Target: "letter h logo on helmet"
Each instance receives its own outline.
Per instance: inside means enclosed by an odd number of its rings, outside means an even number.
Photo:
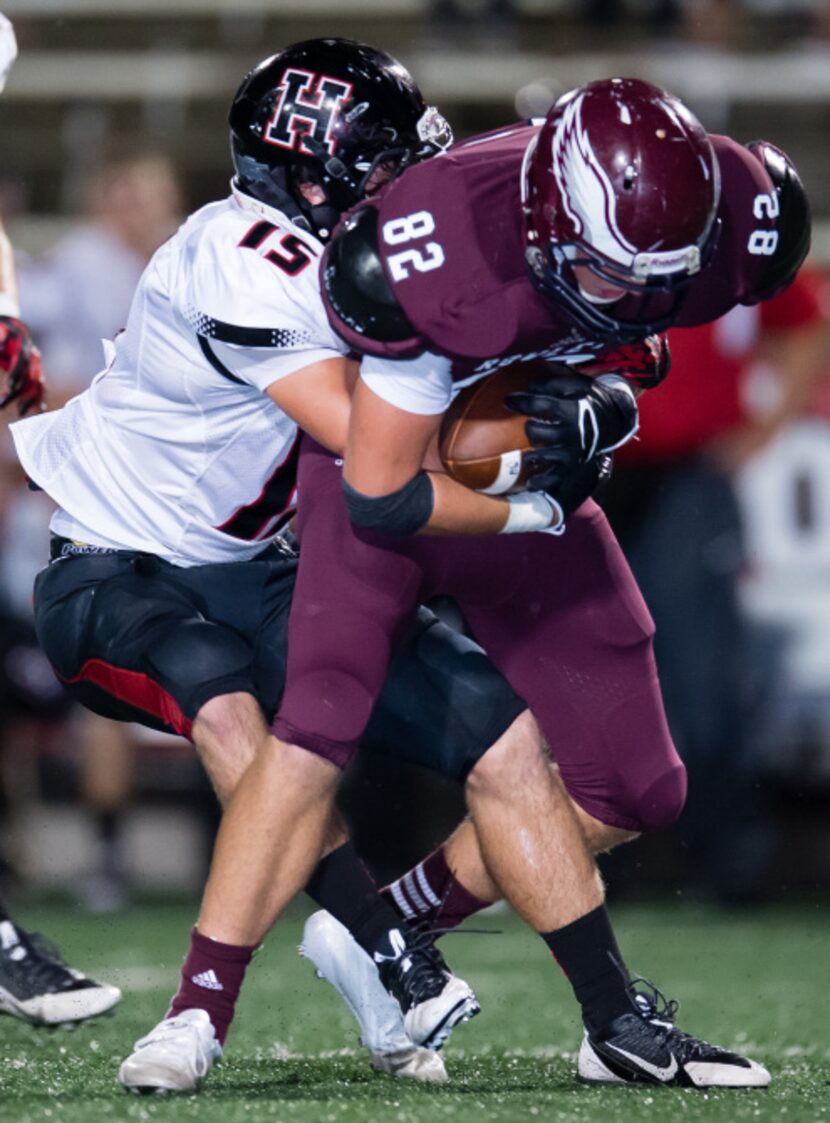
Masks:
[[[330,156],[334,154],[336,145],[333,130],[341,109],[352,93],[351,83],[326,76],[319,76],[309,71],[291,68],[285,71],[278,88],[280,92],[273,117],[265,129],[264,140],[277,146],[311,155],[319,155],[319,147],[324,144]],[[306,139],[315,141],[316,151],[306,146]]]

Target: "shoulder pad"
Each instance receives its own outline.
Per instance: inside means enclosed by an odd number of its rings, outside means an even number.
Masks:
[[[363,337],[383,343],[394,343],[410,340],[416,332],[400,305],[384,272],[378,244],[378,210],[369,204],[357,211],[330,243],[323,270],[322,281],[325,297],[332,313],[346,326]]]
[[[765,141],[755,141],[746,146],[763,166],[772,182],[778,199],[779,215],[777,219],[778,241],[776,250],[767,260],[761,287],[752,292],[756,301],[769,299],[787,287],[794,279],[810,248],[811,232],[811,216],[809,202],[803,185],[793,164],[787,155],[773,144]]]

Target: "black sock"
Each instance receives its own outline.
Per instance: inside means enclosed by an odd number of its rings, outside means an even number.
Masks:
[[[630,1013],[635,1009],[627,988],[628,976],[604,904],[561,929],[548,933],[540,933],[569,981],[580,1004],[585,1024],[590,1031],[598,1033],[608,1026],[613,1019],[623,1013]]]
[[[107,846],[114,845],[119,828],[121,812],[113,810],[99,810],[95,812],[95,817],[99,839]]]
[[[393,908],[381,897],[375,884],[351,844],[347,842],[330,853],[319,863],[306,886],[306,892],[319,905],[327,910],[349,930],[358,944],[372,957],[376,951],[386,955],[396,950],[390,945],[389,932],[396,929],[406,936],[410,929]]]
[[[2,899],[0,899],[0,922],[12,919],[6,909]]]

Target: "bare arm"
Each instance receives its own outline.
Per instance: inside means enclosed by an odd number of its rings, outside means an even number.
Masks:
[[[351,421],[345,455],[344,478],[349,485],[366,496],[381,497],[397,491],[415,477],[424,462],[427,451],[440,426],[441,416],[414,414],[398,408],[379,397],[362,381],[358,380],[353,399]],[[503,529],[509,513],[508,501],[471,491],[444,474],[429,472],[435,496],[433,512],[421,533],[434,534],[496,534]]]
[[[345,448],[351,404],[351,394],[358,367],[352,360],[333,358],[307,366],[267,387],[268,395],[276,405],[291,417],[301,429],[329,450],[342,455]]]

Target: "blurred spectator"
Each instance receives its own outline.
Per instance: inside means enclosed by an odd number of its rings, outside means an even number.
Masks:
[[[139,155],[106,164],[92,175],[87,194],[87,218],[62,239],[45,260],[20,264],[19,277],[22,312],[39,342],[50,383],[50,404],[54,407],[86,386],[104,363],[101,339],[110,339],[123,327],[137,281],[154,250],[174,232],[180,218],[181,198],[174,172],[166,158],[156,155]]]
[[[770,845],[753,800],[756,764],[753,760],[745,624],[738,600],[738,579],[744,563],[741,517],[734,489],[734,473],[807,407],[820,375],[825,333],[816,277],[805,270],[785,293],[762,306],[737,308],[713,324],[670,332],[674,366],[665,384],[642,397],[640,438],[622,450],[604,503],[657,624],[656,651],[670,725],[690,774],[689,801],[680,826],[688,846],[692,879],[704,890],[722,898],[752,897],[760,882],[764,852]],[[750,417],[743,405],[741,375],[751,360],[762,356],[775,367],[780,389],[777,402],[764,416]]]
[[[181,199],[173,169],[165,158],[155,155],[139,155],[108,163],[92,175],[87,190],[87,216],[42,260],[25,263],[18,269],[21,309],[41,348],[49,385],[49,404],[55,408],[86,387],[105,362],[102,340],[111,339],[125,324],[136,284],[152,253],[178,225]],[[119,845],[119,825],[131,795],[133,760],[132,730],[84,711],[77,713],[75,728],[81,751],[80,795],[94,821],[98,854],[81,894],[87,906],[99,912],[117,908],[126,899]],[[12,491],[1,515],[0,602],[8,619],[4,629],[13,636],[30,627],[33,576],[47,562],[50,504],[20,485]]]
[[[743,6],[740,0],[685,0],[682,6],[681,21],[682,29],[688,38],[704,46],[716,48],[734,48],[741,46],[741,36],[745,33],[746,25],[741,19]]]
[[[431,0],[430,16],[433,32],[438,34],[432,45],[462,47],[479,46],[486,49],[500,46],[511,45],[515,37],[517,14],[513,0],[478,0],[476,4],[465,3],[458,0]]]
[[[830,792],[830,649],[827,640],[830,624],[830,358],[827,354],[817,395],[801,418],[780,431],[738,474],[736,481],[745,526],[748,566],[742,581],[743,602],[760,642],[753,658],[765,657],[771,668],[763,701],[763,726],[758,739],[766,773],[775,777],[779,789],[808,792],[815,800],[826,799]],[[780,392],[774,365],[764,356],[751,367],[747,381],[750,401],[760,410],[778,407]],[[827,280],[822,289],[825,316],[830,316],[830,284]]]
[[[674,29],[681,21],[684,9],[690,0],[640,0],[635,5],[626,0],[589,0],[579,6],[582,16],[587,22],[597,28],[616,27],[626,15],[632,14],[634,9],[639,14],[644,15],[648,23],[654,30],[663,31]]]
[[[680,31],[687,37],[702,43],[723,46],[734,43],[744,27],[741,18],[744,13],[746,0],[589,0],[579,6],[582,18],[595,29],[617,28],[625,18],[635,17],[643,20],[648,28],[657,33]]]

